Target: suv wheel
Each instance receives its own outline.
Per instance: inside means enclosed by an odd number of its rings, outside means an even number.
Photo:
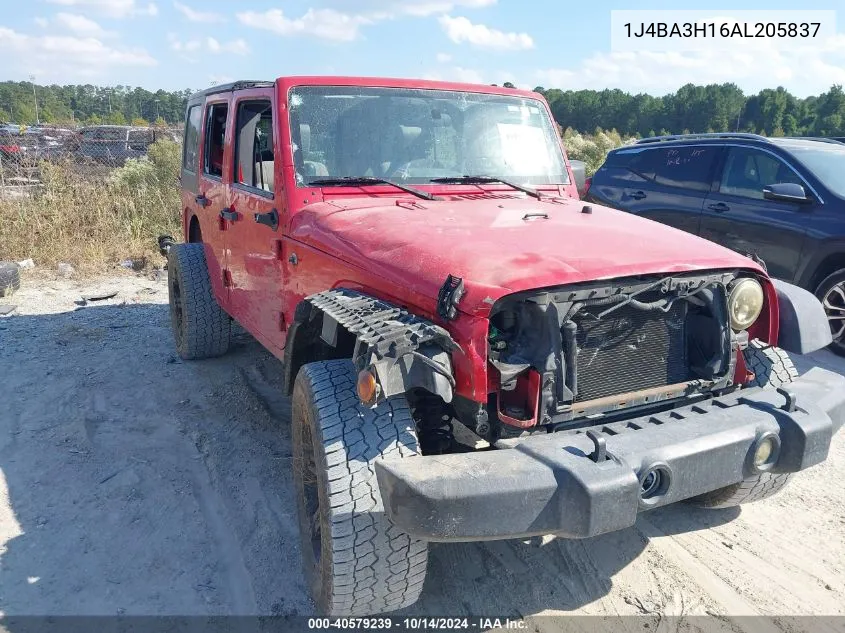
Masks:
[[[416,602],[422,589],[427,563],[427,543],[414,538],[392,525],[385,516],[373,462],[380,457],[411,458],[419,454],[415,424],[404,396],[394,397],[372,409],[359,405],[355,389],[356,373],[350,360],[333,360],[305,364],[297,374],[292,399],[293,473],[298,510],[302,558],[306,580],[320,615],[341,616],[367,616],[392,611]]]
[[[231,323],[229,316],[222,310],[213,294],[208,272],[203,243],[171,244],[168,250],[168,287],[171,323],[178,354],[186,361],[220,356],[227,351],[230,343]]]
[[[821,301],[827,315],[833,339],[833,343],[829,346],[830,350],[841,356],[845,356],[845,269],[840,269],[824,279],[816,290],[815,295]]]
[[[780,491],[789,481],[791,474],[775,474],[764,472],[740,482],[690,499],[689,502],[700,507],[714,509],[732,507],[770,497]],[[752,340],[745,352],[745,360],[749,369],[755,374],[755,380],[747,386],[771,387],[776,388],[789,383],[798,378],[798,373],[789,357],[782,349],[768,345],[758,340]]]

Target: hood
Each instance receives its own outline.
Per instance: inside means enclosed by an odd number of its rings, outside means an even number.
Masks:
[[[648,274],[731,268],[760,269],[752,260],[711,242],[673,228],[627,213],[577,200],[559,198],[540,201],[530,198],[494,195],[487,199],[462,199],[455,197],[437,201],[411,200],[407,198],[361,197],[314,203],[303,208],[291,217],[291,237],[350,263],[395,285],[397,297],[407,298],[420,307],[435,313],[436,297],[448,274],[463,278],[466,291],[458,307],[467,314],[486,315],[497,299],[515,292],[587,281]],[[591,207],[592,213],[582,213],[584,206]]]

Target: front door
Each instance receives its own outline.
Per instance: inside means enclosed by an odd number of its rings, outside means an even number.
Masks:
[[[778,183],[796,183],[803,186],[808,196],[812,196],[809,187],[797,173],[779,157],[766,151],[750,147],[730,146],[727,150],[718,186],[706,199],[702,213],[701,236],[745,255],[755,255],[763,260],[770,275],[788,281],[794,281],[811,214],[816,205],[763,199],[763,187]]]
[[[231,212],[237,214],[237,219],[227,231],[227,242],[229,253],[228,267],[231,275],[230,298],[232,313],[244,326],[268,347],[281,349],[284,343],[284,324],[282,320],[281,214],[284,203],[283,196],[276,190],[280,183],[276,179],[276,153],[274,149],[273,92],[270,88],[239,92],[233,107],[234,122],[233,147],[233,173],[229,207]]]

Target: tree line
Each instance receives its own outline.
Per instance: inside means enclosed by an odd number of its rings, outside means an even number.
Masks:
[[[704,85],[686,84],[674,93],[659,97],[641,93],[633,95],[618,89],[565,91],[538,86],[533,90],[544,95],[557,122],[562,126],[585,132],[591,132],[598,128],[617,131],[624,136],[650,136],[673,133],[748,132],[774,136],[845,136],[845,94],[839,84],[821,95],[798,98],[782,87],[765,89],[754,95],[746,96],[738,86],[732,83]]]
[[[37,123],[60,124],[84,123],[89,124],[128,124],[145,125],[149,123],[172,124],[181,122],[184,116],[186,101],[194,91],[190,89],[170,92],[163,90],[152,92],[140,87],[122,86],[105,87],[90,85],[35,85],[29,82],[7,82],[0,82],[0,120],[29,125]]]
[[[735,83],[703,85],[686,84],[674,93],[661,96],[628,93],[618,89],[592,90],[564,90],[539,86],[534,89],[545,96],[556,120],[562,126],[589,133],[597,128],[616,130],[624,136],[646,136],[669,133],[738,131],[759,133],[771,136],[845,136],[845,94],[839,84],[821,95],[798,98],[782,87],[766,89],[747,97]],[[37,122],[63,124],[78,122],[86,123],[141,124],[152,122],[175,124],[182,121],[187,99],[193,91],[189,89],[170,92],[162,90],[151,92],[142,88],[126,86],[103,87],[91,85],[41,86],[26,82],[0,82],[0,120],[28,124]]]

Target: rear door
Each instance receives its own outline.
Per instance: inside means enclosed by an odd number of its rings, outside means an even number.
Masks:
[[[229,306],[229,294],[230,278],[227,270],[228,260],[227,248],[228,244],[226,231],[231,225],[226,216],[228,209],[228,194],[227,181],[231,181],[231,169],[226,169],[225,155],[227,127],[230,125],[229,104],[231,93],[209,95],[205,101],[203,115],[202,140],[200,146],[200,164],[195,201],[197,216],[200,221],[201,239],[206,245],[206,257],[211,281],[222,307],[231,313]]]
[[[702,207],[712,182],[713,166],[719,149],[714,146],[672,146],[636,147],[620,150],[609,156],[606,163],[593,179],[589,196],[603,203],[666,224],[693,234],[698,234]]]
[[[284,206],[284,198],[276,189],[280,181],[276,179],[276,140],[274,136],[274,91],[270,87],[237,92],[232,105],[234,129],[232,143],[232,181],[229,210],[238,217],[227,230],[228,267],[231,275],[230,300],[233,315],[266,345],[281,348],[283,344],[281,241],[280,221]]]
[[[815,204],[803,204],[763,199],[763,187],[777,183],[796,183],[803,186],[808,196],[812,195],[810,188],[800,175],[777,154],[754,147],[728,146],[714,190],[708,197],[704,206],[701,225],[701,236],[744,254],[754,254],[761,258],[772,276],[789,281],[795,278],[809,223]]]

